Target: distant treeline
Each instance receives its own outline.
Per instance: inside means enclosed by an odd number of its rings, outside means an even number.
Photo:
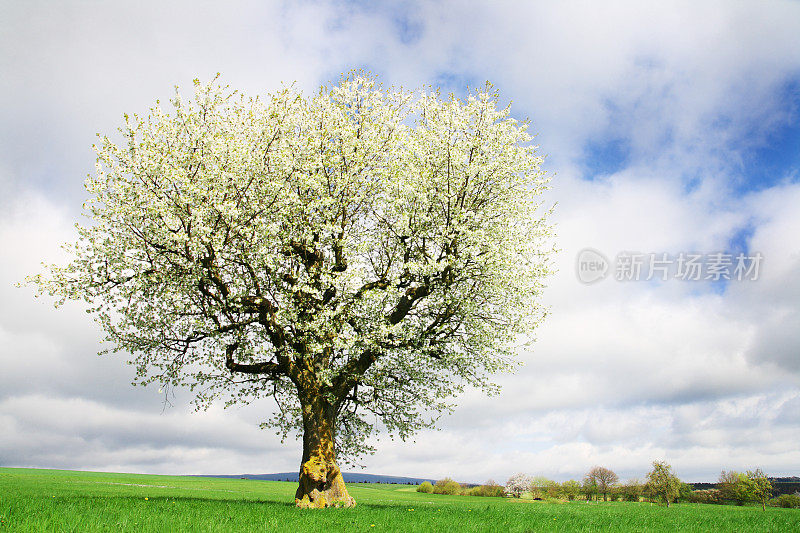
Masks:
[[[789,482],[775,481],[778,479],[787,479],[785,478],[769,478],[772,482],[772,494],[777,497],[783,494],[794,494],[800,491],[800,481],[794,482]],[[694,490],[708,490],[717,488],[718,483],[691,483]]]
[[[417,485],[425,481],[435,482],[435,480],[430,478],[416,478],[397,476],[377,475],[373,474],[342,472],[343,479],[347,483],[371,483],[398,484]],[[262,474],[217,475],[205,475],[201,477],[204,477],[256,480],[283,481],[298,482],[299,478],[298,472],[283,472],[285,473]]]
[[[679,502],[707,504],[726,504],[745,505],[749,503],[760,504],[763,510],[768,506],[790,508],[800,508],[800,482],[794,477],[785,482],[780,478],[769,478],[761,469],[749,470],[745,472],[722,471],[717,483],[684,483],[672,471],[672,466],[663,461],[653,461],[653,469],[648,473],[644,482],[634,479],[622,483],[616,473],[607,467],[595,466],[586,475],[582,481],[572,480],[559,482],[540,476],[533,477],[523,473],[513,474],[504,487],[491,480],[480,486],[461,484],[449,478],[438,480],[435,484],[425,481],[418,486],[417,492],[432,494],[505,497],[519,498],[526,497],[535,500],[551,500],[570,501],[581,499],[588,501],[599,501],[658,502],[668,505]]]

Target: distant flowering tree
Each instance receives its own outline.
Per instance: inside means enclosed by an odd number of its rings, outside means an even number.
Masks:
[[[515,498],[520,498],[524,492],[531,490],[532,477],[522,473],[518,473],[511,476],[506,483],[506,493]]]
[[[262,426],[302,434],[303,450],[296,504],[303,507],[352,506],[336,461],[373,451],[366,440],[382,426],[401,439],[432,423],[441,411],[453,407],[449,399],[469,385],[493,394],[490,375],[513,368],[514,343],[532,331],[545,314],[537,302],[548,270],[550,227],[537,199],[549,182],[524,124],[511,119],[490,85],[461,100],[430,91],[416,94],[382,89],[375,80],[355,73],[307,98],[289,87],[263,99],[244,97],[215,83],[197,86],[193,99],[174,98],[171,113],[156,105],[146,117],[126,116],[120,146],[107,137],[100,138],[96,173],[87,180],[89,223],[78,227],[79,241],[70,247],[72,261],[33,278],[44,292],[86,302],[106,333],[112,349],[131,354],[139,383],[191,387],[199,409],[222,397],[230,405],[272,395],[280,410]]]

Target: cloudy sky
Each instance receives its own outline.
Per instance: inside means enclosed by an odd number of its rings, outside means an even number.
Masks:
[[[113,133],[124,112],[141,112],[196,76],[206,81],[219,71],[225,82],[250,94],[263,94],[293,80],[307,92],[352,68],[370,69],[386,83],[412,88],[431,83],[463,96],[467,88],[491,79],[519,118],[530,117],[554,184],[546,200],[557,205],[558,273],[550,279],[544,300],[552,312],[532,349],[519,353],[526,365],[515,375],[498,378],[504,392],[496,398],[465,394],[456,412],[412,442],[379,441],[376,455],[364,459],[365,472],[482,482],[491,477],[501,482],[517,471],[560,479],[577,478],[593,465],[609,466],[623,477],[643,477],[653,459],[665,459],[687,481],[715,480],[721,470],[759,467],[772,474],[800,474],[800,111],[800,2],[442,2],[438,3],[258,2],[64,2],[0,1],[0,465],[179,474],[294,471],[298,468],[301,448],[257,428],[273,407],[268,400],[243,408],[192,413],[187,393],[179,393],[167,409],[156,389],[130,387],[133,374],[123,355],[97,357],[100,331],[77,304],[54,310],[51,303],[13,285],[47,261],[64,260],[58,244],[71,240],[85,197],[82,180],[93,170],[95,133]],[[617,281],[615,266],[623,252],[667,254],[762,254],[758,279],[693,281],[677,279]],[[585,247],[600,251],[609,261],[608,277],[589,285],[578,280],[576,258]]]

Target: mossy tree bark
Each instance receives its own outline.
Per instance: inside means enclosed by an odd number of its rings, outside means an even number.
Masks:
[[[355,501],[348,493],[340,470],[336,462],[335,437],[336,408],[327,400],[318,387],[311,387],[310,390],[300,391],[304,427],[303,440],[303,452],[295,503],[298,508],[355,507]]]

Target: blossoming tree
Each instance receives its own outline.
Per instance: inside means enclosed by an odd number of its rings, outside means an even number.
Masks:
[[[538,300],[548,268],[550,226],[537,198],[549,183],[526,128],[497,106],[497,95],[489,85],[461,100],[432,91],[412,93],[383,89],[374,79],[354,73],[308,97],[289,87],[263,98],[248,98],[214,82],[204,86],[196,81],[194,97],[186,101],[177,92],[168,112],[157,105],[144,117],[126,115],[120,145],[103,136],[98,144],[96,173],[87,179],[89,223],[78,226],[79,240],[68,248],[74,259],[32,278],[44,293],[86,301],[107,335],[109,350],[129,353],[140,383],[191,387],[201,408],[220,398],[230,405],[272,395],[279,407],[263,426],[302,435],[303,450],[296,504],[302,507],[353,506],[336,461],[373,451],[367,439],[382,428],[404,439],[453,406],[449,399],[467,386],[495,392],[490,375],[512,368],[514,344],[531,332],[544,315]]]

